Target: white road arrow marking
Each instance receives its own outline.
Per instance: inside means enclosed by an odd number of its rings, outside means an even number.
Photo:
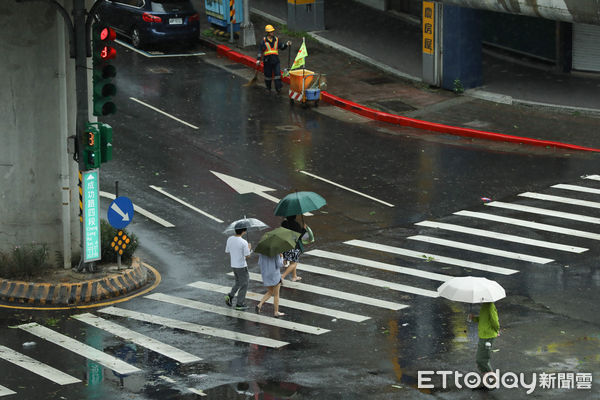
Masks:
[[[279,203],[280,199],[270,195],[269,195],[264,192],[270,191],[274,191],[277,189],[274,189],[247,181],[227,175],[213,171],[210,171],[216,176],[240,194],[244,194],[253,193],[275,203]],[[306,216],[312,216],[313,214],[307,212],[303,214]]]
[[[260,185],[244,180],[220,173],[213,171],[209,171],[211,172],[240,194],[254,193],[262,197],[275,203],[279,203],[280,199],[265,193],[264,192],[277,190],[264,186]]]
[[[124,213],[118,206],[116,203],[112,203],[111,208],[113,210],[120,216],[122,217],[122,221],[129,221],[129,218],[128,213]]]

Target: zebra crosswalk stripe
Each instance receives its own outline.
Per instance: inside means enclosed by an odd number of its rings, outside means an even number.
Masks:
[[[422,235],[416,235],[407,238],[407,239],[420,241],[433,244],[471,251],[518,260],[542,264],[546,264],[555,260],[551,259],[513,252],[506,251],[498,249],[481,246],[455,241]]]
[[[81,382],[80,380],[52,367],[31,358],[26,355],[22,354],[4,346],[0,345],[0,358],[45,378],[46,378],[60,385],[66,385]]]
[[[589,216],[552,210],[548,209],[529,206],[518,204],[493,201],[484,205],[488,206],[524,212],[547,216],[549,216],[582,222],[596,224],[600,224],[600,218],[591,217]]]
[[[35,323],[20,325],[17,327],[43,339],[51,342],[75,353],[100,364],[110,369],[119,374],[126,375],[142,371],[141,370],[119,359],[78,341],[67,336]]]
[[[10,389],[0,385],[0,397],[10,395],[16,394],[16,392],[15,392]]]
[[[572,236],[596,240],[600,240],[600,234],[572,229],[564,228],[557,226],[539,223],[518,219],[499,216],[491,214],[463,210],[453,213],[456,215],[487,220],[520,226],[540,230]]]
[[[370,319],[370,317],[361,315],[322,307],[306,303],[280,298],[279,305],[283,307],[286,307],[328,316],[334,318],[347,320],[355,322],[361,322]],[[231,287],[224,286],[201,281],[198,281],[188,284],[188,286],[220,293],[227,294],[231,291]],[[251,300],[260,301],[265,294],[261,294],[252,292],[246,292],[246,298]],[[273,302],[273,297],[266,302],[272,304]],[[297,268],[301,268],[300,264]]]
[[[386,288],[397,291],[408,292],[407,288],[411,288],[410,293],[418,294],[429,297],[439,297],[437,292],[410,287],[400,284],[379,279],[372,278],[356,274],[314,266],[302,263],[298,263],[297,269],[309,272],[333,277],[348,280],[379,287]]]
[[[582,253],[589,250],[585,248],[573,246],[552,242],[542,241],[514,235],[499,233],[501,232],[490,231],[453,224],[430,221],[422,221],[415,224],[415,225],[446,230],[461,233],[472,235],[481,236],[486,238],[512,242],[527,245],[574,253]]]
[[[416,251],[375,243],[359,240],[351,240],[344,242],[345,244],[387,252],[425,260],[467,268],[481,270],[506,275],[517,273],[518,271],[516,270],[500,267],[479,263],[458,259],[427,253]]]
[[[263,337],[260,337],[232,331],[201,325],[179,320],[139,312],[113,307],[109,307],[99,310],[99,312],[115,316],[134,319],[140,321],[164,326],[175,329],[183,330],[187,331],[225,339],[254,344],[275,348],[282,347],[290,343]]]
[[[589,176],[585,176],[584,179],[588,179],[593,180],[600,181],[600,175],[587,175]]]
[[[565,184],[557,184],[550,187],[555,188],[576,191],[580,192],[596,194],[600,194],[600,189],[592,188],[581,186]]]
[[[544,194],[538,193],[526,192],[518,195],[518,196],[547,201],[558,202],[560,203],[574,205],[591,208],[600,209],[600,203],[566,197],[558,196]]]
[[[203,359],[194,355],[149,337],[126,328],[125,327],[89,313],[71,316],[73,318],[108,332],[123,339],[131,342],[172,359],[183,364],[186,364],[200,361]]]
[[[433,280],[444,282],[452,278],[452,276],[441,274],[410,268],[384,263],[362,258],[350,256],[344,254],[336,253],[320,250],[314,250],[304,253],[306,254],[335,260],[345,262],[352,263],[383,270],[404,274],[410,275]],[[416,289],[417,292],[420,291],[418,288],[411,288],[410,286],[402,285],[407,289],[403,291],[411,291],[412,289]],[[418,294],[428,295],[423,293],[415,293]]]
[[[327,333],[328,329],[297,323],[264,315],[258,315],[253,313],[240,311],[192,300],[161,293],[155,293],[145,296],[146,298],[186,307],[236,318],[278,327],[316,335]]]
[[[289,281],[285,281],[282,289],[290,288],[315,293],[321,295],[333,297],[340,299],[364,304],[392,310],[396,311],[402,309],[409,307],[406,305],[383,300],[381,300],[359,295],[340,291],[328,288],[307,284]],[[261,282],[262,278],[260,274],[254,273],[250,273],[250,279]],[[232,271],[226,275],[234,276],[233,275]]]

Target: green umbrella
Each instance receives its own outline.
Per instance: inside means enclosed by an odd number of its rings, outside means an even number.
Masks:
[[[301,234],[294,231],[281,227],[280,227],[264,234],[258,243],[254,251],[256,252],[270,257],[288,250],[294,249],[296,246],[296,242]]]
[[[290,194],[281,199],[275,209],[275,216],[287,216],[304,214],[304,213],[316,210],[326,205],[326,200],[316,193],[307,191],[303,191],[299,192],[295,192]]]

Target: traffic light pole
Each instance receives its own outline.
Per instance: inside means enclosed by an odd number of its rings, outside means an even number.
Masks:
[[[73,0],[73,11],[75,39],[75,63],[76,69],[75,73],[76,95],[76,128],[75,151],[80,171],[84,171],[84,158],[82,152],[81,140],[88,121],[88,83],[87,66],[88,44],[86,40],[90,35],[86,32],[86,23],[87,11],[85,5],[85,0]],[[84,263],[84,223],[80,221],[80,245],[81,255],[79,264],[77,270],[80,272],[87,270],[93,272],[93,263]]]

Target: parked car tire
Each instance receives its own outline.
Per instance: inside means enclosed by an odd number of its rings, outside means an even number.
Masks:
[[[142,41],[140,34],[140,33],[137,27],[134,27],[132,30],[131,35],[131,39],[132,45],[136,48],[141,48],[142,44],[143,44]]]

